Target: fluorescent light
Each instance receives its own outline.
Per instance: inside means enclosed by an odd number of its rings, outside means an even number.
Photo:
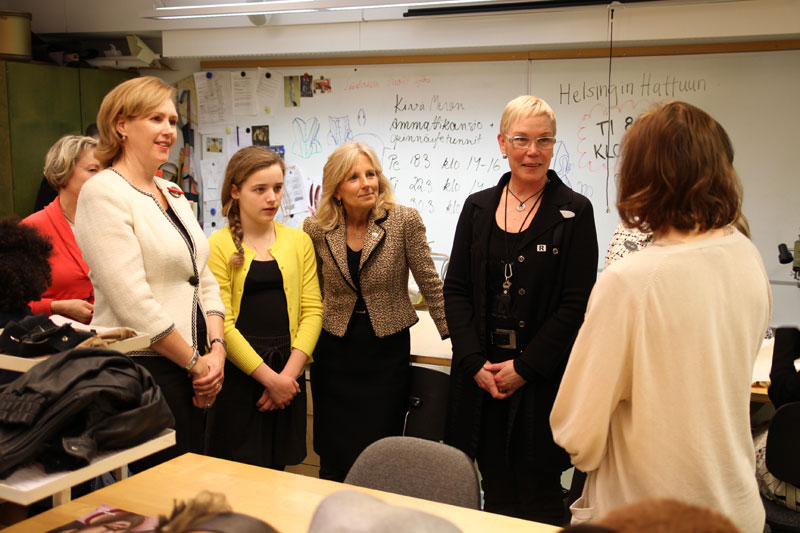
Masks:
[[[316,9],[299,9],[295,10],[278,10],[262,11],[244,12],[228,13],[206,14],[178,15],[165,15],[149,17],[154,19],[163,20],[191,19],[206,18],[228,17],[237,16],[267,15],[293,13],[307,13],[320,11]]]
[[[351,10],[355,10],[379,8],[408,7],[413,7],[433,5],[447,5],[454,4],[477,3],[491,2],[495,0],[428,0],[430,1],[410,2],[383,4],[377,4],[359,5],[343,7],[334,7],[324,8],[328,11]]]
[[[188,5],[168,7],[158,7],[144,12],[140,15],[144,18],[163,20],[188,19],[197,19],[223,17],[304,13],[324,11],[355,10],[398,7],[441,6],[470,3],[475,4],[492,3],[498,0],[421,0],[393,3],[389,0],[271,0],[271,1],[220,3],[201,5]],[[313,1],[313,5],[306,9],[303,5]]]
[[[234,3],[216,4],[194,5],[167,7],[156,7],[155,11],[165,11],[194,9],[217,8],[248,7],[251,8],[255,8],[263,6],[266,7],[276,4],[293,3],[302,3],[314,1],[315,0],[275,0],[271,1]]]

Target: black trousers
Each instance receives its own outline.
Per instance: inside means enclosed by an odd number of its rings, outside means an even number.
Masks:
[[[518,447],[519,441],[517,428],[512,429],[510,443],[506,438],[508,427],[508,412],[510,400],[494,400],[487,395],[484,400],[480,440],[477,456],[478,467],[482,476],[482,487],[484,491],[484,510],[514,517],[561,526],[569,522],[569,517],[564,502],[561,483],[561,472],[538,470],[523,464],[519,457]]]

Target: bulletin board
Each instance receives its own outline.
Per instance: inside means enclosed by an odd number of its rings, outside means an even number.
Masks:
[[[224,166],[225,159],[239,148],[252,142],[283,147],[286,165],[303,181],[299,192],[290,194],[298,211],[291,216],[284,209],[283,222],[296,226],[315,209],[324,164],[328,156],[337,146],[350,141],[361,141],[371,146],[381,158],[384,171],[401,203],[418,208],[426,225],[428,239],[434,252],[449,254],[457,218],[467,195],[495,184],[507,167],[500,154],[496,138],[502,111],[509,100],[525,92],[528,80],[527,61],[451,64],[225,70],[211,70],[212,79],[230,76],[234,82],[250,76],[260,80],[271,80],[272,88],[264,87],[253,115],[233,114],[234,122],[215,125],[199,124],[204,141],[202,156]],[[219,223],[218,189],[207,189],[205,228],[213,231]],[[225,110],[216,110],[224,117]]]

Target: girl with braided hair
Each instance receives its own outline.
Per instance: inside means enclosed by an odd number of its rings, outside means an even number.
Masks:
[[[322,304],[318,280],[315,254],[311,239],[301,231],[275,222],[274,218],[281,203],[285,167],[280,155],[263,147],[251,146],[239,150],[228,163],[221,195],[224,216],[228,217],[228,225],[214,233],[209,239],[211,251],[209,266],[219,282],[226,313],[224,328],[228,351],[226,366],[226,386],[209,414],[206,436],[206,451],[209,455],[259,466],[281,469],[288,464],[299,464],[306,456],[306,406],[304,369],[317,342],[322,322]]]

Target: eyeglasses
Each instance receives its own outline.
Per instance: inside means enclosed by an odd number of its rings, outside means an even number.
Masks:
[[[545,150],[553,148],[556,141],[556,137],[541,137],[534,139],[522,136],[518,136],[510,137],[506,136],[506,138],[512,145],[514,147],[518,149],[528,149],[534,141],[538,149]]]

